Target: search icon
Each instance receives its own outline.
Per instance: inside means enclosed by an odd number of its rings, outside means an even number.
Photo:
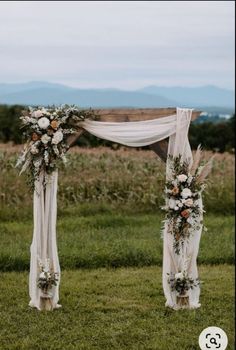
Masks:
[[[217,345],[217,342],[215,338],[213,337],[211,338],[210,339],[210,343],[216,345]]]
[[[201,350],[217,350],[215,349],[222,350],[226,350],[228,343],[228,339],[227,335],[224,330],[218,327],[212,326],[204,329],[199,336],[199,345]]]

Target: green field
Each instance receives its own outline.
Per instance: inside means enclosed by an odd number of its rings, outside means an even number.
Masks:
[[[203,328],[210,326],[219,326],[225,330],[229,338],[229,345],[227,349],[234,349],[234,284],[234,156],[227,154],[217,155],[213,170],[204,199],[206,214],[204,223],[209,230],[202,235],[198,259],[200,278],[203,282],[201,290],[201,308],[194,311],[184,310],[177,312],[165,308],[161,277],[162,253],[162,240],[160,234],[164,217],[159,207],[163,204],[164,166],[151,152],[122,150],[114,151],[105,149],[72,151],[68,168],[60,170],[58,201],[58,222],[57,229],[59,256],[62,269],[62,279],[60,289],[60,302],[64,307],[51,313],[39,312],[28,307],[28,287],[29,251],[32,238],[32,195],[26,185],[24,176],[19,177],[15,168],[16,153],[9,148],[0,153],[0,328],[0,350],[68,350],[73,349],[84,350],[100,349],[139,350],[198,350],[198,337]],[[210,154],[206,153],[204,157],[209,158]]]
[[[1,309],[0,328],[0,339],[1,349],[12,350],[52,350],[56,349],[103,350],[145,350],[172,350],[198,350],[198,336],[203,329],[209,326],[218,326],[224,329],[228,335],[229,341],[228,350],[234,350],[234,313],[233,306],[234,300],[233,279],[233,267],[228,265],[219,265],[217,266],[200,266],[200,275],[203,282],[201,299],[202,307],[194,311],[184,310],[177,312],[165,308],[161,280],[161,267],[155,267],[84,270],[64,270],[62,274],[61,297],[62,309],[51,312],[39,312],[28,307],[27,281],[28,277],[27,273],[3,273],[0,280],[0,305]]]
[[[89,215],[89,207],[72,207],[68,214],[58,220],[58,246],[61,266],[66,269],[110,267],[162,265],[162,247],[161,230],[163,217],[159,214],[126,214],[109,209],[104,206],[100,207],[91,206]],[[205,221],[208,231],[202,234],[199,256],[199,263],[210,264],[219,264],[226,263],[231,265],[234,261],[234,218],[230,216],[217,216],[212,214],[205,217]],[[29,249],[32,237],[32,221],[22,221],[0,222],[0,271],[22,271],[29,269]]]

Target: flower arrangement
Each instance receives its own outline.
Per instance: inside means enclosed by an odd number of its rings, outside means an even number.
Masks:
[[[186,292],[191,289],[192,289],[200,284],[199,278],[194,280],[193,278],[189,277],[186,271],[182,271],[175,274],[171,273],[172,274],[167,274],[169,275],[168,282],[170,285],[171,291],[176,291],[178,296],[181,297],[182,297],[186,296]]]
[[[38,278],[37,283],[38,288],[40,288],[45,296],[50,297],[49,290],[53,288],[52,287],[57,285],[58,279],[58,273],[54,272],[53,271],[50,267],[50,261],[48,258],[45,265],[44,266],[40,260],[39,265],[39,274]]]
[[[52,174],[58,167],[60,161],[66,162],[66,158],[65,155],[69,147],[67,143],[67,137],[72,134],[78,129],[77,122],[82,121],[86,118],[92,118],[94,114],[92,111],[87,111],[81,110],[75,106],[70,106],[64,105],[59,107],[39,108],[30,108],[27,110],[23,111],[23,115],[20,118],[22,122],[22,128],[24,132],[24,135],[28,140],[22,153],[17,162],[16,166],[21,168],[20,174],[28,169],[30,183],[34,188],[34,182],[38,179],[41,172],[48,175]]]
[[[200,164],[201,154],[201,149],[199,145],[192,166],[190,167],[188,161],[181,161],[181,156],[175,157],[169,156],[168,162],[169,161],[172,177],[167,180],[165,188],[166,200],[166,205],[162,209],[166,211],[166,218],[168,225],[168,230],[174,237],[174,249],[176,254],[180,254],[180,244],[184,242],[185,239],[189,237],[191,233],[200,228],[200,224],[202,223],[202,219],[203,209],[199,206],[200,202],[201,194],[205,187],[205,179],[211,170],[213,157],[207,164],[203,165]]]

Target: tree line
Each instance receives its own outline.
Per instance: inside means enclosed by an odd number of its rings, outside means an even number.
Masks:
[[[235,144],[235,114],[230,119],[222,121],[223,122],[213,123],[208,121],[201,123],[191,123],[189,133],[190,144],[193,149],[197,148],[198,144],[201,144],[204,149],[222,152],[228,151],[230,152],[234,152]],[[21,125],[19,118],[24,107],[19,105],[7,106],[9,105],[0,105],[0,142],[4,143],[11,142],[18,144],[24,143],[25,141],[22,136]],[[117,148],[121,146],[108,141],[99,139],[89,133],[85,132],[79,139],[77,142],[79,146],[86,147],[91,147],[106,146],[114,148]]]

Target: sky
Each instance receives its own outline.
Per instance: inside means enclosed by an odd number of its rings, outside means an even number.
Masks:
[[[127,90],[135,90],[149,85],[166,86],[192,86],[213,85],[234,90],[234,24],[235,20],[234,1],[0,1],[0,83],[15,83],[31,81],[49,81],[82,88],[117,88]]]

